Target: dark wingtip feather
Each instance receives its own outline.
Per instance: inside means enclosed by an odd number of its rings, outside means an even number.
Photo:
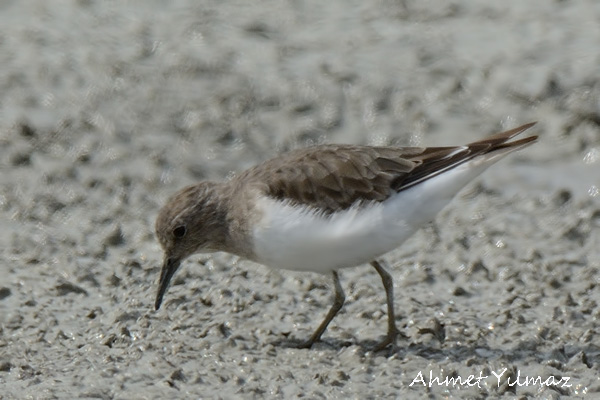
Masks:
[[[494,149],[499,149],[511,147],[512,148],[517,148],[524,147],[528,145],[533,144],[536,140],[537,142],[538,136],[536,135],[532,136],[530,136],[525,138],[509,142],[502,143],[494,147]]]
[[[488,144],[494,147],[508,141],[509,140],[535,125],[538,122],[531,122],[510,130],[497,133],[475,142],[469,144],[468,146],[479,144]]]
[[[407,189],[427,179],[434,177],[447,170],[453,168],[474,158],[482,155],[496,153],[500,151],[508,152],[518,150],[536,141],[538,137],[532,136],[513,141],[508,141],[537,123],[532,122],[513,129],[495,134],[464,146],[455,147],[458,149],[464,147],[464,151],[455,151],[450,153],[450,157],[439,157],[438,148],[419,164],[410,175],[395,180],[396,185],[395,190],[399,191]],[[446,151],[453,149],[451,148],[441,148]]]

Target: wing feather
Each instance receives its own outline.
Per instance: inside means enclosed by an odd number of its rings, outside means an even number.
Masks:
[[[535,141],[537,137],[533,136],[510,142],[510,139],[534,125],[530,123],[514,129],[496,134],[464,146],[442,147],[380,147],[345,145],[325,145],[292,151],[248,170],[237,177],[241,185],[254,185],[267,195],[274,198],[313,207],[324,213],[330,213],[348,208],[359,202],[384,201],[393,194],[406,189],[481,155],[511,148],[517,149]]]

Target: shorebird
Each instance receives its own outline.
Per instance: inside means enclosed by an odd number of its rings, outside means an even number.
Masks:
[[[537,135],[511,141],[516,136],[536,124],[530,123],[463,146],[441,147],[384,147],[329,144],[291,151],[249,169],[226,182],[205,181],[185,188],[174,195],[160,211],[156,223],[156,234],[165,254],[155,304],[158,310],[172,278],[184,260],[193,254],[224,251],[278,269],[315,272],[332,275],[334,287],[334,301],[326,317],[302,347],[310,347],[319,340],[331,321],[343,306],[345,297],[339,278],[339,269],[370,263],[380,276],[387,296],[388,325],[387,334],[376,349],[381,349],[395,342],[399,332],[395,322],[392,278],[377,259],[400,245],[418,229],[435,218],[436,214],[466,185],[490,166],[508,154],[536,142]]]

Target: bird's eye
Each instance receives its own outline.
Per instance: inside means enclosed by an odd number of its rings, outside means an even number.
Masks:
[[[185,226],[184,225],[180,225],[180,226],[175,227],[172,232],[174,237],[177,238],[181,238],[185,236],[186,232],[187,231]]]

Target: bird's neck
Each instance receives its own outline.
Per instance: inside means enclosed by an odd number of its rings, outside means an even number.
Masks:
[[[215,183],[211,190],[209,198],[203,205],[203,214],[210,216],[211,223],[209,229],[210,229],[211,249],[215,251],[221,251],[226,252],[246,258],[252,259],[249,230],[247,220],[248,212],[241,207],[240,199],[236,197],[237,193],[234,193],[234,189],[228,182],[223,183]]]

